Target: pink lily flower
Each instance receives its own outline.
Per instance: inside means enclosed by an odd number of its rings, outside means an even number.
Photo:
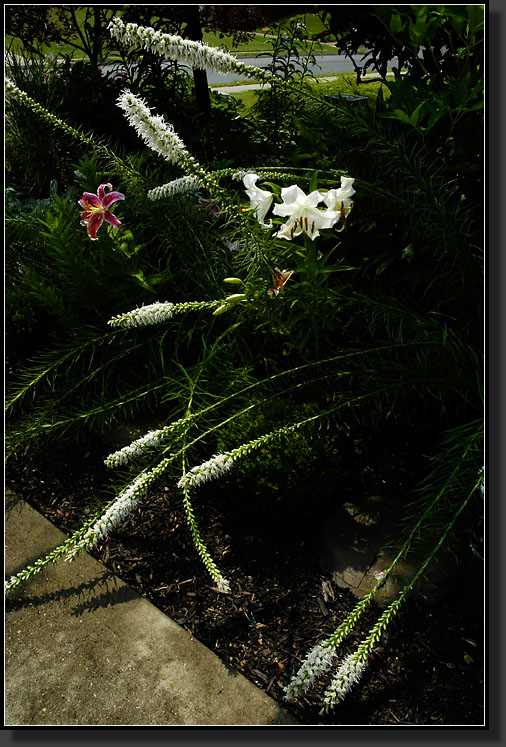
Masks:
[[[120,224],[119,219],[110,212],[109,207],[117,201],[125,199],[124,195],[115,191],[104,192],[106,188],[112,191],[112,185],[109,183],[98,186],[97,194],[84,192],[82,197],[77,203],[84,209],[81,213],[81,225],[86,225],[88,235],[91,240],[96,240],[96,236],[97,232],[104,220],[117,228]]]

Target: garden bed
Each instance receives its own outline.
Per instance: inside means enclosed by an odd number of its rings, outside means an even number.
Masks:
[[[272,520],[267,521],[225,491],[212,486],[199,491],[194,505],[207,546],[231,584],[230,595],[215,590],[194,548],[174,483],[169,479],[155,488],[134,514],[92,552],[95,557],[233,667],[280,703],[304,725],[483,725],[482,589],[466,588],[467,602],[463,594],[464,580],[457,579],[446,603],[428,606],[412,600],[406,603],[378,646],[359,686],[330,714],[320,714],[320,700],[324,687],[323,681],[295,702],[285,703],[283,690],[309,650],[337,627],[357,603],[350,591],[338,589],[318,566],[314,545],[299,522],[287,527],[273,511]],[[104,498],[113,475],[102,463],[109,451],[103,446],[95,446],[85,453],[68,442],[45,448],[30,447],[7,465],[7,485],[62,530],[71,533]],[[387,460],[383,449],[371,443],[355,461],[357,490],[372,489],[396,472],[395,453]],[[378,609],[373,603],[347,642],[343,653],[349,652],[377,620]]]

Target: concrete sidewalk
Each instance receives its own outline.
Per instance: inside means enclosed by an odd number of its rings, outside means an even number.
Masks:
[[[210,88],[214,91],[227,94],[237,93],[265,88],[270,88],[270,84],[250,84],[244,83],[246,84],[226,85],[211,85]],[[367,73],[362,76],[362,80],[366,81],[376,80],[380,80],[378,73]],[[330,82],[339,78],[339,74],[335,75],[323,76],[316,79],[321,82]],[[394,77],[394,72],[387,72],[386,76],[390,78]],[[309,79],[309,81],[314,83],[315,79]],[[403,71],[402,74],[406,74]]]
[[[5,726],[63,725],[76,726],[109,726],[132,725],[159,726],[294,726],[298,725],[276,702],[241,675],[223,664],[218,657],[89,555],[85,553],[71,563],[60,561],[46,568],[30,582],[11,593],[6,602],[5,680]],[[64,541],[65,535],[32,508],[12,494],[6,494],[6,573],[8,577]]]

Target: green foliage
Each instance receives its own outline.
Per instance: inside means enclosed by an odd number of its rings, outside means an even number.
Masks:
[[[125,122],[115,103],[123,84],[120,80],[104,76],[98,68],[83,62],[75,62],[69,57],[61,59],[32,55],[24,58],[9,57],[6,71],[11,81],[42,106],[81,132],[92,132],[92,139],[97,145],[108,140],[130,151],[138,146],[135,136]],[[39,199],[48,193],[50,181],[55,179],[64,191],[74,184],[73,165],[90,151],[83,142],[78,142],[67,133],[60,132],[58,138],[54,138],[54,125],[40,120],[40,116],[12,97],[8,97],[6,105],[6,150],[7,184],[22,193]]]
[[[19,300],[24,294],[38,313],[40,329],[49,328],[59,332],[72,330],[82,325],[105,323],[111,312],[131,301],[136,285],[153,292],[153,284],[144,279],[144,270],[139,265],[137,256],[143,247],[136,244],[132,232],[123,227],[114,233],[105,229],[99,239],[99,250],[90,241],[84,229],[79,227],[78,199],[81,195],[75,190],[60,197],[55,190],[52,194],[49,204],[37,207],[34,211],[8,215],[6,226],[7,251],[9,268],[9,286]],[[9,297],[8,305],[14,303]]]
[[[391,96],[380,116],[397,119],[418,131],[439,148],[442,157],[453,163],[458,162],[460,168],[471,169],[476,179],[480,177],[481,168],[467,156],[468,151],[476,152],[478,133],[483,131],[484,83],[483,33],[484,29],[484,7],[475,5],[461,6],[409,6],[393,9],[378,5],[374,12],[390,33],[395,42],[411,52],[412,60],[404,76],[396,69],[394,82],[387,81]]]
[[[270,87],[259,91],[257,101],[252,110],[255,116],[260,122],[268,143],[279,146],[289,141],[295,128],[294,123],[295,117],[303,102],[308,80],[315,78],[309,66],[316,63],[316,54],[320,45],[316,42],[307,40],[308,35],[305,23],[299,19],[292,19],[286,25],[278,24],[274,29],[270,28],[266,34],[276,34],[272,51],[269,55],[270,61],[266,68],[281,81],[293,83],[290,90],[273,82]],[[257,56],[265,56],[266,53]]]
[[[229,478],[224,478],[224,486],[234,495],[240,495],[240,499],[248,512],[254,507],[257,514],[266,515],[271,513],[276,502],[288,505],[290,513],[303,511],[307,520],[327,507],[333,496],[334,484],[333,475],[339,467],[341,457],[339,448],[333,439],[328,439],[328,431],[316,429],[310,432],[299,432],[287,441],[273,443],[250,454],[241,461],[241,468]],[[271,401],[258,400],[254,410],[235,419],[220,429],[217,445],[218,450],[222,452],[257,438],[262,434],[273,430],[285,420],[288,412],[291,418],[302,420],[317,411],[308,403],[297,403],[293,398],[277,397]],[[314,495],[314,476],[318,474],[319,496]],[[308,498],[311,494],[314,498],[309,506]]]
[[[21,49],[40,55],[44,54],[44,46],[58,53],[76,51],[87,56],[91,63],[96,66],[106,49],[109,38],[106,32],[106,26],[115,11],[111,8],[103,8],[99,6],[56,6],[40,5],[18,6],[9,5],[6,9],[6,30],[11,39],[21,41]],[[17,45],[11,44],[11,48],[17,49]],[[64,42],[64,50],[60,47]]]
[[[342,168],[351,174],[360,174],[362,181],[358,182],[362,195],[361,205],[352,211],[347,229],[341,234],[340,254],[348,264],[359,269],[353,280],[355,290],[362,289],[371,299],[379,292],[396,296],[404,306],[411,303],[431,313],[446,314],[445,324],[456,325],[468,335],[474,328],[479,336],[479,324],[470,310],[481,306],[482,278],[482,254],[481,195],[473,183],[467,191],[449,163],[418,134],[399,123],[379,119],[369,108],[357,109],[343,105],[330,108],[322,103],[307,107],[300,118],[302,124],[297,138],[296,163],[303,158],[320,164],[322,168]],[[465,158],[479,164],[479,152],[469,150]],[[316,138],[317,122],[322,136]]]
[[[347,7],[326,13],[325,22],[336,38],[338,49],[352,58],[364,44],[369,50],[355,66],[358,80],[370,67],[379,73],[390,93],[386,100],[380,91],[377,107],[378,116],[396,121],[419,135],[421,141],[438,154],[466,194],[473,190],[473,199],[477,201],[482,183],[484,80],[484,5],[453,5],[431,6],[421,5],[391,6]],[[387,77],[387,67],[397,58],[393,80]]]

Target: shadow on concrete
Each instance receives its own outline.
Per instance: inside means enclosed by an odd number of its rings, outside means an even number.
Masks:
[[[22,598],[15,598],[15,592],[6,599],[5,606],[6,612],[14,611],[26,608],[35,608],[46,605],[54,601],[60,601],[71,598],[82,598],[86,592],[91,592],[101,585],[106,585],[106,591],[98,595],[89,594],[89,598],[76,605],[71,612],[71,616],[80,617],[83,613],[131,601],[137,598],[138,594],[128,587],[123,585],[119,585],[117,578],[113,572],[105,571],[101,576],[76,586],[72,586],[58,591],[35,596],[27,595],[25,591]],[[116,587],[112,590],[108,588],[109,581]]]

